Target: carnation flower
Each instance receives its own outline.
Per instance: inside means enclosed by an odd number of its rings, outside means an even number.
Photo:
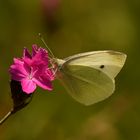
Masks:
[[[11,79],[17,81],[21,82],[22,89],[25,93],[29,94],[35,91],[36,87],[38,86],[44,89],[48,90],[52,90],[52,85],[51,81],[54,80],[54,75],[52,69],[49,68],[49,65],[48,54],[47,50],[46,50],[42,48],[38,48],[37,45],[33,45],[32,48],[32,54],[30,54],[27,48],[24,48],[23,55],[23,57],[21,58],[14,58],[14,63],[10,66],[10,70],[9,71],[11,75]]]

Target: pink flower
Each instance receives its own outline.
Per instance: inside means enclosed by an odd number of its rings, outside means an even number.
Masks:
[[[48,90],[52,90],[52,85],[51,81],[54,80],[54,75],[52,70],[48,68],[49,62],[48,57],[48,53],[45,49],[41,48],[38,48],[37,45],[33,45],[32,48],[32,54],[29,53],[29,52],[25,47],[23,53],[23,57],[21,58],[14,58],[14,63],[10,66],[10,70],[9,71],[13,80],[20,81],[21,83],[22,89],[25,93],[29,94],[35,91],[36,87],[38,86],[44,89]]]

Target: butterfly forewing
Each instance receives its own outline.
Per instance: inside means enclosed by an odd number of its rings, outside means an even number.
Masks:
[[[65,65],[68,63],[70,65],[80,65],[92,67],[101,71],[108,75],[111,78],[115,78],[116,76],[120,71],[124,64],[126,59],[126,55],[122,53],[114,51],[95,51],[91,52],[83,53],[72,56],[65,59],[66,62]]]

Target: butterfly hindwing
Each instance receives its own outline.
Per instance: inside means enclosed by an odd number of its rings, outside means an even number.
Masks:
[[[115,87],[114,86],[114,81],[110,79],[107,75],[103,73],[98,70],[94,69],[90,67],[85,66],[81,66],[67,65],[67,66],[62,68],[61,73],[61,77],[60,79],[68,91],[68,92],[74,99],[83,104],[88,105],[93,104],[102,100],[103,100],[108,97],[113,93]]]

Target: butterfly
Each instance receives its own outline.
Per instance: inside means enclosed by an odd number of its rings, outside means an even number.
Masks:
[[[127,56],[123,53],[115,51],[110,50],[106,50],[104,51],[95,51],[82,53],[71,56],[64,59],[58,59],[56,58],[55,62],[56,60],[57,69],[56,76],[62,83],[70,95],[77,101],[85,105],[90,105],[96,103],[105,99],[109,97],[114,92],[115,88],[115,82],[114,78],[115,78],[122,68],[125,62]]]

